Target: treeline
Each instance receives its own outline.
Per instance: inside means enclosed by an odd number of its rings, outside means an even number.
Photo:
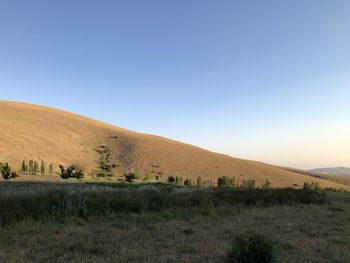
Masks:
[[[167,183],[171,185],[180,186],[190,187],[209,188],[219,187],[222,188],[243,188],[250,189],[261,188],[256,184],[255,180],[248,179],[244,179],[241,183],[234,177],[223,176],[218,178],[216,182],[210,180],[204,179],[199,176],[196,180],[188,179],[183,179],[182,177],[170,175],[167,179]],[[132,183],[136,181],[147,181],[151,178],[157,181],[160,179],[156,177],[150,177],[150,173],[146,173],[145,177],[141,177],[139,172],[130,172],[124,174],[124,180],[129,183]],[[261,186],[262,189],[267,189],[271,188],[271,184],[267,178],[266,180]]]
[[[20,169],[20,173],[24,174],[39,175],[37,174],[45,175],[47,174],[52,175],[56,172],[54,170],[54,166],[52,163],[47,166],[45,162],[45,161],[42,160],[39,166],[39,162],[35,160],[29,160],[28,165],[24,159],[23,161]]]

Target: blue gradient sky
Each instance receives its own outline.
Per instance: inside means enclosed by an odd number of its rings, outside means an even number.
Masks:
[[[133,130],[165,136],[238,157],[258,160],[280,165],[308,168],[323,166],[350,166],[350,1],[341,0],[245,1],[206,0],[90,1],[36,1],[1,0],[0,5],[0,99],[20,101],[51,106],[82,114]]]

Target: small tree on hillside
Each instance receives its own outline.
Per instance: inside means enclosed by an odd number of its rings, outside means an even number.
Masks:
[[[112,176],[112,168],[116,168],[114,164],[111,164],[112,153],[111,149],[107,146],[103,145],[100,145],[96,150],[96,151],[99,155],[98,165],[99,169],[98,175],[99,177]]]
[[[34,162],[35,161],[31,160],[29,162],[29,172],[30,174],[34,174]]]
[[[184,182],[184,186],[189,186],[189,180],[187,178]]]
[[[182,185],[183,185],[183,178],[181,176],[179,179],[179,184]]]
[[[223,177],[219,177],[217,181],[218,187],[235,187],[237,184],[235,178],[235,177],[222,176]]]
[[[271,184],[267,178],[266,180],[262,185],[262,189],[269,189],[271,186]]]
[[[33,174],[38,174],[39,172],[39,165],[37,161],[34,161],[34,170]]]
[[[49,166],[49,173],[50,175],[54,174],[54,170],[52,162]]]
[[[198,177],[197,180],[197,187],[204,187],[204,183],[201,177]]]
[[[41,161],[40,172],[43,176],[44,175],[46,171],[46,165],[44,161],[43,160]]]
[[[21,166],[21,173],[26,173],[26,164],[24,159]]]
[[[83,169],[80,168],[74,165],[70,165],[66,170],[63,165],[59,165],[60,170],[60,174],[61,178],[65,180],[66,181],[67,179],[74,178],[80,181],[81,181],[82,177],[83,179],[84,177]]]
[[[4,179],[7,180],[16,178],[18,176],[17,172],[10,167],[8,163],[5,163],[7,164],[1,166],[1,173]]]
[[[135,181],[136,180],[136,176],[135,173],[131,172],[129,173],[125,173],[124,176],[126,182],[131,183]]]
[[[250,180],[252,179],[247,180],[245,178],[242,182],[241,186],[242,188],[253,189],[256,187],[255,182],[255,180]]]
[[[169,176],[167,180],[169,184],[174,184],[176,180],[177,179],[173,176]]]
[[[192,187],[193,185],[192,179],[187,179],[184,181],[184,185],[188,187]]]

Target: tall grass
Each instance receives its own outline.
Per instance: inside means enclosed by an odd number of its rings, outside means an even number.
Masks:
[[[71,217],[87,218],[92,216],[105,217],[115,214],[122,214],[171,211],[175,214],[178,212],[188,211],[195,209],[210,211],[241,206],[260,206],[264,207],[285,204],[289,205],[300,204],[322,204],[326,202],[326,195],[322,193],[302,190],[284,189],[273,189],[267,190],[249,189],[245,190],[217,189],[213,191],[195,191],[180,193],[169,193],[166,191],[147,191],[104,189],[87,189],[76,187],[71,188],[62,186],[49,186],[44,188],[36,188],[26,191],[0,191],[0,224],[5,225],[14,221],[19,221],[27,219],[42,220],[59,220]]]

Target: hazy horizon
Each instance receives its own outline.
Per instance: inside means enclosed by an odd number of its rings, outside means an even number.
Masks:
[[[0,43],[0,100],[19,101],[58,108],[83,115],[131,130],[163,136],[236,157],[303,169],[326,167],[350,166],[350,126],[349,122],[350,70],[350,1],[319,1],[313,0],[288,2],[272,1],[248,1],[179,1],[173,2],[157,1],[129,3],[125,1],[89,1],[31,2],[4,1],[0,3],[0,28],[3,39]]]

